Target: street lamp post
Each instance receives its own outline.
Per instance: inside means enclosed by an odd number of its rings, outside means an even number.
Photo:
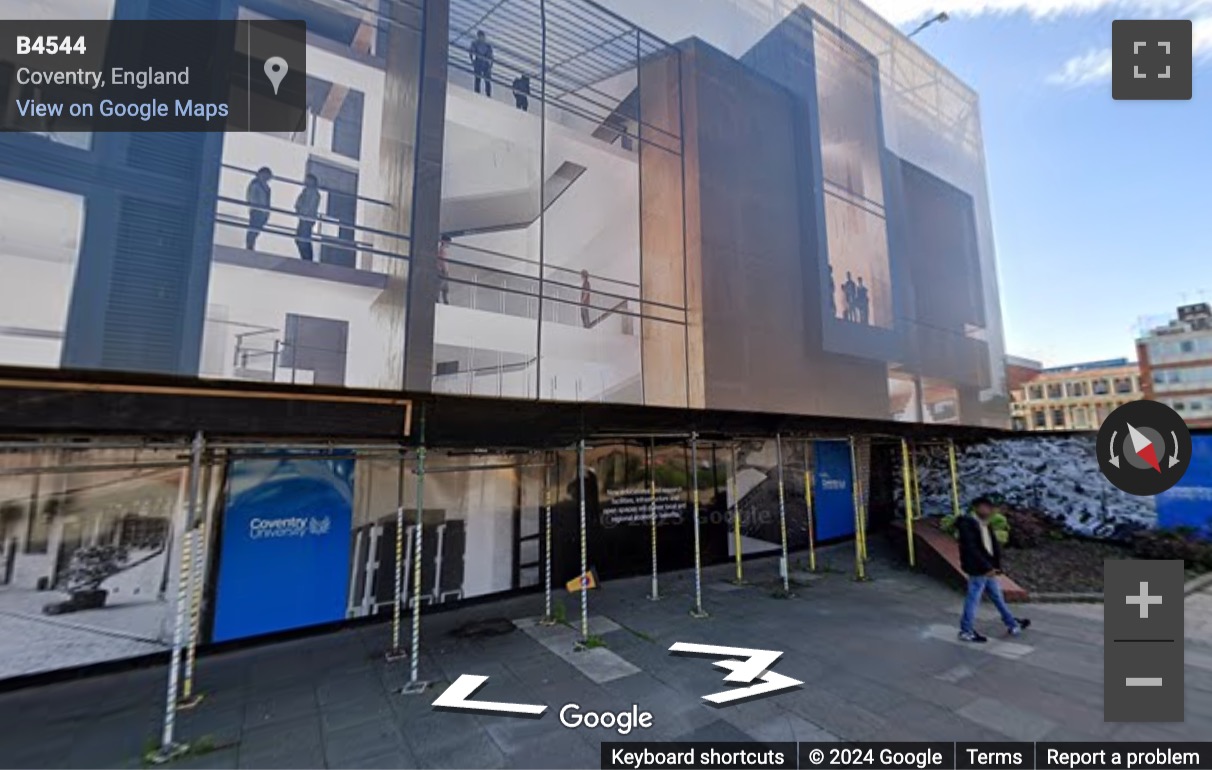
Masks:
[[[939,14],[925,21],[907,35],[908,38],[911,38],[918,34],[933,24],[947,22],[950,17],[946,12],[940,12]]]

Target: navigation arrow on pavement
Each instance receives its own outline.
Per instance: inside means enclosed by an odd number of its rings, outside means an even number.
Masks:
[[[722,666],[733,671],[725,677],[725,681],[731,682],[748,683],[754,681],[776,662],[783,652],[688,643],[675,643],[670,648],[670,652],[701,655],[736,658],[736,666]]]
[[[436,709],[448,709],[469,712],[482,712],[534,718],[540,717],[547,709],[547,705],[538,705],[470,700],[471,696],[485,684],[489,677],[476,675],[461,675],[433,702],[432,707]]]
[[[760,683],[747,687],[733,689],[729,691],[703,696],[703,699],[718,705],[793,688],[803,684],[803,682],[772,671],[768,671],[761,675]],[[729,669],[735,672],[742,665],[739,661],[731,660],[725,660],[714,663],[719,667]],[[729,681],[727,676],[724,681]]]

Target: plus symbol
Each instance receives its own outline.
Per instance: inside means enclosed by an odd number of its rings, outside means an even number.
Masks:
[[[1148,582],[1142,581],[1140,584],[1140,594],[1136,596],[1129,595],[1126,599],[1127,604],[1135,604],[1139,606],[1140,613],[1139,617],[1142,619],[1148,619],[1149,615],[1149,606],[1153,604],[1161,605],[1163,601],[1162,596],[1151,596],[1148,592]]]

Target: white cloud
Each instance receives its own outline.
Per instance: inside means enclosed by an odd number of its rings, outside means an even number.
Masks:
[[[1107,81],[1111,77],[1112,65],[1112,54],[1109,48],[1091,50],[1084,54],[1072,58],[1065,62],[1060,70],[1047,77],[1048,83],[1068,87],[1079,87]]]

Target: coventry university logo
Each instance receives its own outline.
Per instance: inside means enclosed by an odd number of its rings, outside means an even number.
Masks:
[[[332,520],[330,516],[319,517],[292,516],[273,519],[256,517],[249,521],[249,539],[256,539],[299,538],[310,536],[324,536],[330,532],[332,525]]]

